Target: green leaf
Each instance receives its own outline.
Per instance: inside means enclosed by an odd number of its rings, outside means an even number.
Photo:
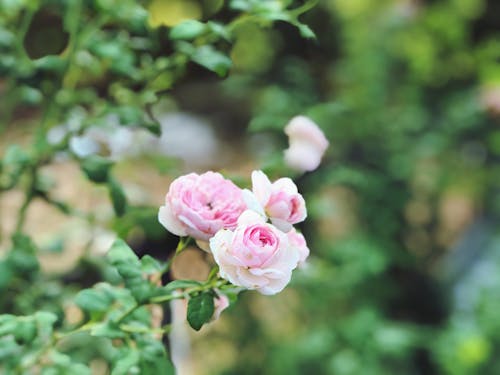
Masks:
[[[75,302],[82,310],[92,312],[106,312],[109,308],[113,302],[113,298],[102,290],[92,289],[85,289],[80,291],[75,298]]]
[[[3,160],[3,164],[8,165],[24,165],[30,161],[28,160],[30,160],[28,155],[22,148],[15,144],[13,144],[8,147],[4,155]]]
[[[139,260],[137,256],[134,252],[128,245],[126,242],[121,239],[116,239],[107,254],[107,257],[111,263],[115,266],[121,262],[131,262],[139,264]]]
[[[167,70],[161,73],[148,84],[148,88],[152,90],[159,91],[167,90],[167,89],[171,88],[175,81],[175,76],[172,72]],[[161,135],[160,134],[156,134],[154,131],[153,134],[157,135]]]
[[[215,22],[211,21],[207,21],[207,25],[210,31],[211,32],[223,39],[227,41],[231,41],[231,34],[229,30],[222,24]]]
[[[43,340],[48,340],[52,333],[54,324],[57,320],[57,315],[50,312],[43,311],[39,311],[34,314],[35,319],[37,323],[38,332],[38,336]]]
[[[141,360],[140,364],[141,374],[150,374],[175,375],[175,370],[169,359],[166,351],[161,342],[151,339],[149,340],[138,340],[137,343],[141,353]]]
[[[91,369],[87,366],[83,364],[79,363],[73,363],[68,366],[68,367],[63,369],[72,375],[91,375]]]
[[[194,280],[174,280],[166,285],[165,287],[169,287],[168,288],[173,290],[178,289],[184,289],[193,287],[200,286],[203,284],[199,282]]]
[[[111,322],[102,322],[104,323],[99,323],[92,327],[90,334],[97,337],[105,337],[110,339],[114,339],[123,338],[127,335],[117,326]]]
[[[108,187],[110,196],[112,203],[116,216],[120,217],[124,215],[126,211],[127,205],[126,196],[124,191],[121,185],[114,178],[110,178],[108,182]]]
[[[99,183],[103,183],[108,181],[109,175],[110,170],[113,165],[113,162],[107,159],[97,155],[93,155],[84,159],[81,164],[81,167],[88,179],[94,182]]]
[[[123,240],[117,239],[112,246],[108,254],[108,258],[116,269],[125,282],[126,287],[128,288],[136,300],[141,303],[149,299],[153,294],[156,287],[150,283],[147,279],[143,277],[141,263],[137,256]]]
[[[128,375],[131,369],[138,364],[140,357],[138,350],[122,350],[121,353],[120,358],[114,365],[111,372],[111,375]]]
[[[12,237],[13,244],[12,249],[7,256],[6,263],[11,270],[19,275],[22,274],[27,278],[33,278],[39,268],[38,258],[36,257],[37,249],[31,238],[21,233],[17,233]]]
[[[149,274],[154,274],[162,271],[163,267],[161,263],[152,257],[148,255],[146,255],[141,258],[140,263],[141,261],[141,268],[144,273]]]
[[[2,336],[9,335],[15,332],[16,328],[17,330],[18,323],[15,316],[8,314],[3,314],[5,315],[0,315],[0,337]]]
[[[5,337],[0,337],[0,363],[2,363],[10,358],[14,358],[19,356],[22,352],[22,348],[15,340],[13,336],[7,336]]]
[[[17,327],[14,332],[14,336],[18,342],[23,343],[30,343],[37,335],[37,331],[36,322],[31,319],[18,319]]]
[[[150,121],[152,122],[147,122],[144,124],[144,128],[150,132],[152,134],[159,137],[161,136],[162,132],[161,124],[160,123],[155,121]]]
[[[187,320],[191,327],[197,331],[200,330],[203,325],[210,320],[213,315],[214,311],[214,297],[212,292],[206,292],[197,295],[191,298],[188,303]]]
[[[118,116],[121,124],[124,125],[135,125],[139,124],[143,122],[143,117],[144,113],[142,108],[138,108],[130,105],[125,105],[118,108],[115,112]]]
[[[305,38],[311,39],[315,39],[316,37],[315,33],[314,32],[308,25],[300,23],[297,23],[296,26],[299,30],[301,36]]]
[[[228,56],[209,45],[205,45],[198,48],[193,52],[191,56],[191,60],[196,63],[216,73],[220,76],[225,76],[232,65],[232,61]]]
[[[203,23],[192,19],[180,23],[172,28],[169,34],[170,39],[175,40],[180,40],[182,39],[187,40],[191,40],[203,34],[207,30],[207,26]]]
[[[12,279],[13,275],[12,269],[7,261],[0,261],[0,290],[6,289],[10,283]]]
[[[44,367],[41,372],[40,375],[59,375],[60,372],[58,368],[54,366],[50,366],[52,367]]]

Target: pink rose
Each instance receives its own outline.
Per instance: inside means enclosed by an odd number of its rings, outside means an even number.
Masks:
[[[305,202],[301,194],[298,193],[297,187],[290,178],[281,178],[272,183],[266,175],[261,171],[254,171],[252,174],[252,186],[253,196],[249,191],[245,191],[245,198],[249,207],[257,212],[267,215],[273,224],[281,230],[287,232],[292,229],[292,225],[303,221],[307,216],[307,212]]]
[[[299,254],[295,247],[290,246],[287,235],[272,225],[265,222],[265,218],[253,211],[247,209],[238,220],[238,225],[234,232],[227,230],[220,230],[215,236],[210,239],[210,248],[216,262],[219,266],[219,272],[221,277],[229,281],[234,285],[256,290],[265,295],[275,294],[281,291],[290,281],[292,270],[296,268],[299,260]]]
[[[228,180],[223,178],[221,174],[209,171],[201,175],[193,173],[180,177],[172,182],[165,199],[165,205],[160,207],[158,215],[159,222],[169,231],[179,236],[190,236],[202,241],[206,241],[221,229],[234,229],[237,224],[237,219],[246,208],[241,189]]]
[[[315,170],[319,165],[323,155],[329,144],[322,131],[312,120],[304,116],[295,116],[284,129],[289,138],[289,148],[284,151],[286,164],[292,168],[302,172]]]
[[[229,299],[226,295],[219,293],[217,293],[217,295],[214,299],[214,312],[211,320],[213,321],[218,319],[219,318],[221,313],[230,305]]]
[[[290,232],[287,233],[288,240],[290,244],[290,246],[295,247],[298,252],[299,256],[299,266],[305,262],[310,253],[310,251],[308,247],[305,239],[303,235],[299,232],[297,232],[294,227]]]

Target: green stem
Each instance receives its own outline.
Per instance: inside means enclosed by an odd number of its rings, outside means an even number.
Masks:
[[[308,11],[314,7],[318,4],[319,0],[310,0],[308,1],[307,1],[301,6],[290,11],[290,15],[291,14],[295,17],[297,17],[302,14]]]
[[[139,308],[143,306],[142,304],[136,304],[123,313],[115,322],[116,324],[120,324],[123,321],[134,312]]]
[[[29,169],[29,179],[27,187],[26,187],[24,200],[20,209],[19,210],[16,226],[15,233],[21,232],[26,219],[27,210],[35,195],[37,174],[37,170],[36,166],[31,166]]]
[[[176,256],[182,252],[183,250],[187,248],[190,243],[191,243],[192,239],[191,237],[181,237],[179,241],[175,251],[171,258],[168,260],[162,268],[160,272],[162,275],[168,271]]]
[[[175,294],[169,294],[157,296],[150,299],[150,303],[164,303],[170,301],[174,299],[179,299],[183,298],[202,292],[214,289],[227,285],[227,280],[221,279],[216,279],[202,285],[189,288],[185,289],[183,293]]]

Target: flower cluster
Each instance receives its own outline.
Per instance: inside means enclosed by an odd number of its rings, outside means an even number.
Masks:
[[[308,257],[309,251],[305,239],[293,226],[306,218],[307,214],[305,201],[290,178],[281,178],[272,183],[262,171],[253,171],[252,176],[252,190],[241,189],[220,174],[210,171],[200,175],[192,173],[180,177],[173,181],[166,196],[164,205],[160,207],[158,217],[161,224],[169,231],[180,236],[190,236],[196,239],[201,247],[210,251],[219,267],[219,276],[237,286],[255,290],[267,295],[279,293],[289,282],[293,270]]]

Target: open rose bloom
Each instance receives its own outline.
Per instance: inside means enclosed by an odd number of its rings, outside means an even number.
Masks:
[[[298,266],[299,254],[296,247],[290,246],[287,235],[271,224],[266,223],[262,216],[253,211],[249,210],[243,213],[238,220],[238,225],[234,231],[226,230],[219,231],[210,241],[210,248],[219,268],[220,276],[228,280],[234,285],[257,290],[261,293],[267,295],[279,293],[290,281],[292,270]]]
[[[179,236],[190,236],[198,240],[207,241],[220,229],[232,229],[236,227],[238,218],[246,208],[241,189],[225,178],[221,174],[210,171],[200,175],[193,173],[180,177],[173,181],[165,198],[165,205],[160,207],[158,218],[160,223],[170,232]]]
[[[304,221],[307,216],[307,212],[305,202],[301,194],[298,193],[297,187],[290,178],[281,178],[272,183],[266,175],[261,171],[254,171],[252,174],[252,194],[248,191],[244,191],[248,207],[270,218],[271,222],[282,231],[287,232],[292,229],[292,225]]]

